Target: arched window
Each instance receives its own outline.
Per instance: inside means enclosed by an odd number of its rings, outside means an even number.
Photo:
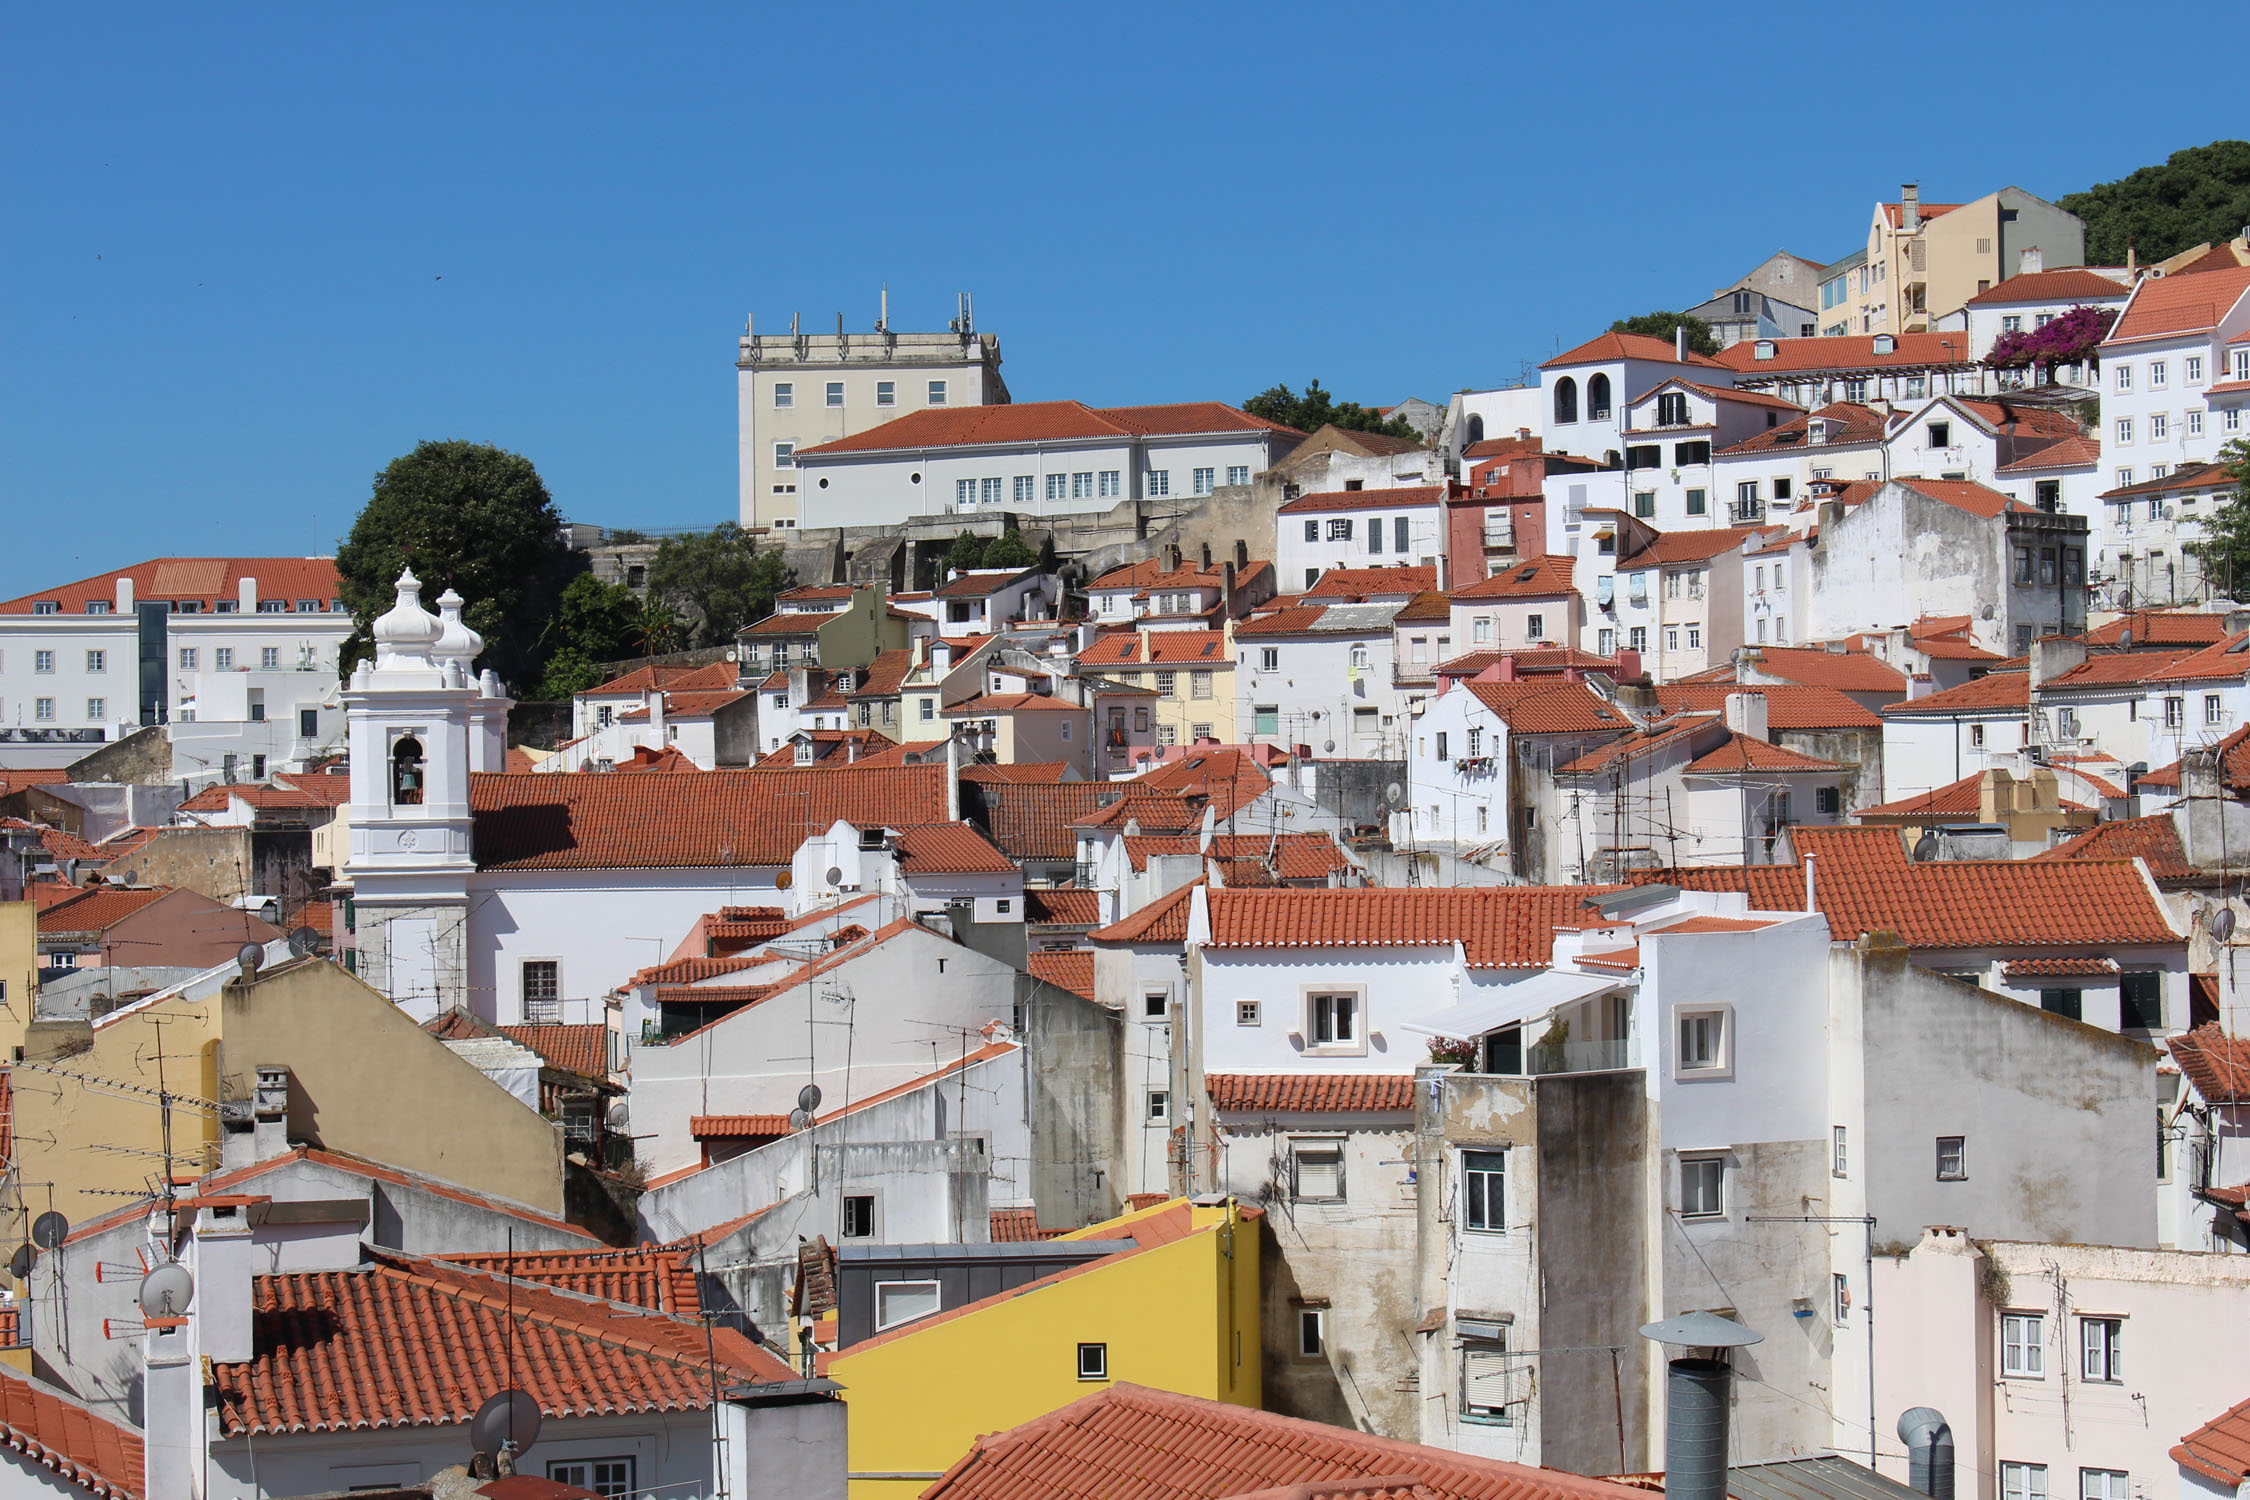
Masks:
[[[1485,426],[1483,417],[1479,414],[1473,414],[1468,418],[1467,429],[1468,442],[1472,445],[1483,441],[1485,436]]]
[[[1606,420],[1611,414],[1612,406],[1611,383],[1606,373],[1596,372],[1589,380],[1587,390],[1587,414],[1589,420]]]
[[[391,757],[393,806],[419,806],[424,801],[424,774],[423,749],[418,740],[410,735],[396,741]]]
[[[1577,386],[1573,377],[1564,376],[1556,384],[1554,394],[1554,420],[1558,423],[1575,423],[1578,419]]]

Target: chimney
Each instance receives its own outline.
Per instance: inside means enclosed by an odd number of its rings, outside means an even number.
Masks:
[[[1917,232],[1922,225],[1918,189],[1918,184],[1909,182],[1902,185],[1900,208],[1901,231],[1909,233]]]
[[[2037,274],[2043,271],[2043,252],[2039,246],[2029,246],[2020,250],[2018,274],[2023,275]]]
[[[1234,566],[1239,571],[1247,569],[1249,561],[1247,543],[1245,539],[1237,537],[1234,546]]]
[[[1664,1491],[1668,1500],[1728,1500],[1729,1434],[1733,1349],[1762,1341],[1762,1336],[1726,1316],[1698,1310],[1640,1328],[1642,1338],[1696,1351],[1668,1362],[1666,1386]]]
[[[1237,564],[1231,560],[1222,565],[1220,613],[1222,620],[1234,618],[1234,595],[1237,573]]]
[[[1733,733],[1763,740],[1769,737],[1769,704],[1765,694],[1750,692],[1735,692],[1726,695],[1724,717],[1727,728]]]
[[[1527,427],[1519,427],[1517,430],[1517,437],[1519,441],[1529,441],[1532,435],[1531,430]]]
[[[252,1149],[254,1162],[263,1162],[288,1153],[288,1105],[292,1073],[286,1066],[258,1066],[256,1070],[256,1081],[252,1104]]]
[[[1687,344],[1687,332],[1683,323],[1675,326],[1675,361],[1683,364],[1687,362],[1688,349]]]
[[[1167,543],[1163,554],[1165,559],[1164,572],[1178,572],[1182,565],[1182,553],[1180,547],[1175,543]]]
[[[1910,1486],[1934,1500],[1954,1500],[1954,1443],[1949,1424],[1939,1411],[1926,1407],[1916,1407],[1902,1413],[1897,1426],[1898,1435],[1908,1448]]]
[[[256,614],[258,605],[258,582],[254,577],[244,576],[238,580],[237,605],[239,612],[246,614]]]
[[[1641,653],[1627,648],[1617,650],[1614,656],[1615,681],[1622,683],[1639,681],[1642,674]]]
[[[1213,559],[1211,548],[1207,541],[1200,546],[1200,569],[1207,572],[1212,567]]]
[[[1512,654],[1502,656],[1496,664],[1497,676],[1494,680],[1511,683],[1518,680],[1518,673],[1515,659]]]
[[[206,1206],[196,1211],[193,1237],[195,1290],[193,1302],[199,1354],[216,1363],[240,1363],[253,1355],[252,1283],[253,1259],[252,1231],[245,1205]]]
[[[665,692],[659,688],[647,690],[644,697],[648,712],[652,744],[660,752],[667,744],[667,704]]]
[[[2029,687],[2035,693],[2047,683],[2080,665],[2087,659],[2087,648],[2082,638],[2047,636],[2035,640],[2029,654]]]
[[[135,606],[135,584],[130,574],[120,574],[115,586],[115,610],[120,615],[133,613]]]

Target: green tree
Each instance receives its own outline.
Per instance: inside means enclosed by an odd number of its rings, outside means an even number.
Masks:
[[[2250,438],[2233,440],[2221,452],[2218,461],[2229,466],[2237,484],[2233,494],[2203,523],[2204,539],[2192,546],[2214,593],[2231,598],[2241,598],[2240,590],[2250,586]]]
[[[966,571],[982,567],[989,547],[987,540],[967,530],[963,530],[957,534],[946,555],[945,566],[950,571]]]
[[[2174,152],[2163,164],[2143,167],[2124,177],[2063,196],[2057,205],[2085,221],[2085,258],[2092,265],[2123,265],[2129,244],[2141,262],[2159,261],[2203,243],[2223,241],[2241,233],[2250,222],[2250,141],[2222,140]]]
[[[757,553],[750,537],[731,521],[705,533],[663,539],[648,569],[649,595],[676,615],[678,637],[694,648],[730,644],[741,627],[770,615],[776,595],[789,587],[793,577],[780,550]]]
[[[606,679],[606,665],[638,653],[637,648],[643,603],[630,588],[604,582],[589,572],[579,574],[562,590],[543,642],[546,649],[544,667],[527,692],[537,701],[561,701]]]
[[[1673,342],[1676,329],[1683,327],[1687,330],[1687,346],[1690,351],[1709,357],[1719,354],[1720,347],[1707,321],[1689,314],[1659,310],[1612,322],[1609,331],[1657,338],[1669,343]]]
[[[1377,433],[1422,442],[1422,434],[1401,418],[1385,418],[1379,410],[1351,402],[1336,402],[1316,377],[1300,395],[1281,383],[1243,401],[1241,409],[1253,415],[1309,434],[1324,425],[1333,425],[1343,430]]]
[[[550,648],[547,629],[565,582],[585,561],[566,544],[552,499],[531,460],[491,445],[445,439],[425,442],[383,468],[336,558],[343,596],[355,619],[355,631],[341,655],[345,674],[370,650],[369,627],[394,602],[396,577],[409,566],[425,583],[424,605],[449,585],[465,598],[464,618],[487,642],[481,661],[512,686],[535,679]]]
[[[992,540],[985,552],[982,566],[990,568],[1006,567],[1019,569],[1032,567],[1040,562],[1040,555],[1026,543],[1017,529],[1011,527],[1000,537]]]

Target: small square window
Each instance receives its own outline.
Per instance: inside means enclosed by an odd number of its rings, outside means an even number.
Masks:
[[[1684,1217],[1718,1217],[1724,1214],[1724,1158],[1708,1157],[1680,1158],[1680,1214]]]
[[[876,406],[881,407],[894,407],[896,403],[896,386],[894,381],[878,381],[876,387]]]
[[[844,382],[839,380],[826,382],[825,389],[825,404],[829,407],[841,407],[845,404],[844,389]]]
[[[86,669],[87,673],[101,673],[106,672],[106,652],[101,650],[88,650],[85,657]]]
[[[1941,1181],[1961,1181],[1967,1178],[1964,1136],[1941,1136],[1936,1139],[1936,1178]]]
[[[1144,1117],[1148,1123],[1163,1123],[1169,1119],[1169,1092],[1164,1090],[1150,1090],[1146,1092]]]
[[[848,1195],[844,1198],[840,1228],[840,1238],[872,1238],[876,1233],[876,1198],[872,1195]]]
[[[1077,1378],[1082,1381],[1101,1381],[1109,1378],[1106,1343],[1080,1343],[1077,1347]]]
[[[948,400],[947,381],[941,380],[930,380],[927,385],[927,404],[933,406],[946,405]]]
[[[793,407],[793,383],[781,382],[773,385],[773,406],[777,409],[788,409]]]
[[[1341,1202],[1345,1196],[1342,1146],[1340,1141],[1326,1138],[1314,1141],[1292,1142],[1291,1152],[1292,1180],[1292,1198],[1302,1202]]]
[[[1721,1009],[1680,1010],[1676,1016],[1676,1049],[1675,1072],[1681,1075],[1723,1075],[1730,1071],[1730,1041],[1727,1010]]]
[[[1237,1026],[1255,1027],[1261,1025],[1261,1002],[1253,1000],[1236,1002]]]

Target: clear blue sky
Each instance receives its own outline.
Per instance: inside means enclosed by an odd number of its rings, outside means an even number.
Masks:
[[[887,281],[896,327],[942,327],[968,288],[1017,399],[1237,400],[1280,379],[1375,403],[1493,383],[1623,314],[1695,301],[1778,247],[1825,260],[1853,248],[1873,200],[1913,177],[1937,201],[2016,184],[2050,197],[2246,128],[2238,96],[2196,72],[2174,27],[2139,27],[2106,6],[1903,5],[1856,20],[1794,6],[1167,7],[730,5],[17,6],[11,14],[0,135],[9,228],[0,239],[0,598],[161,553],[330,551],[383,463],[427,436],[485,439],[531,456],[569,517],[618,524],[714,523],[735,514],[733,341],[745,318],[867,328]],[[2250,21],[2199,11],[2205,57],[2241,56]]]

